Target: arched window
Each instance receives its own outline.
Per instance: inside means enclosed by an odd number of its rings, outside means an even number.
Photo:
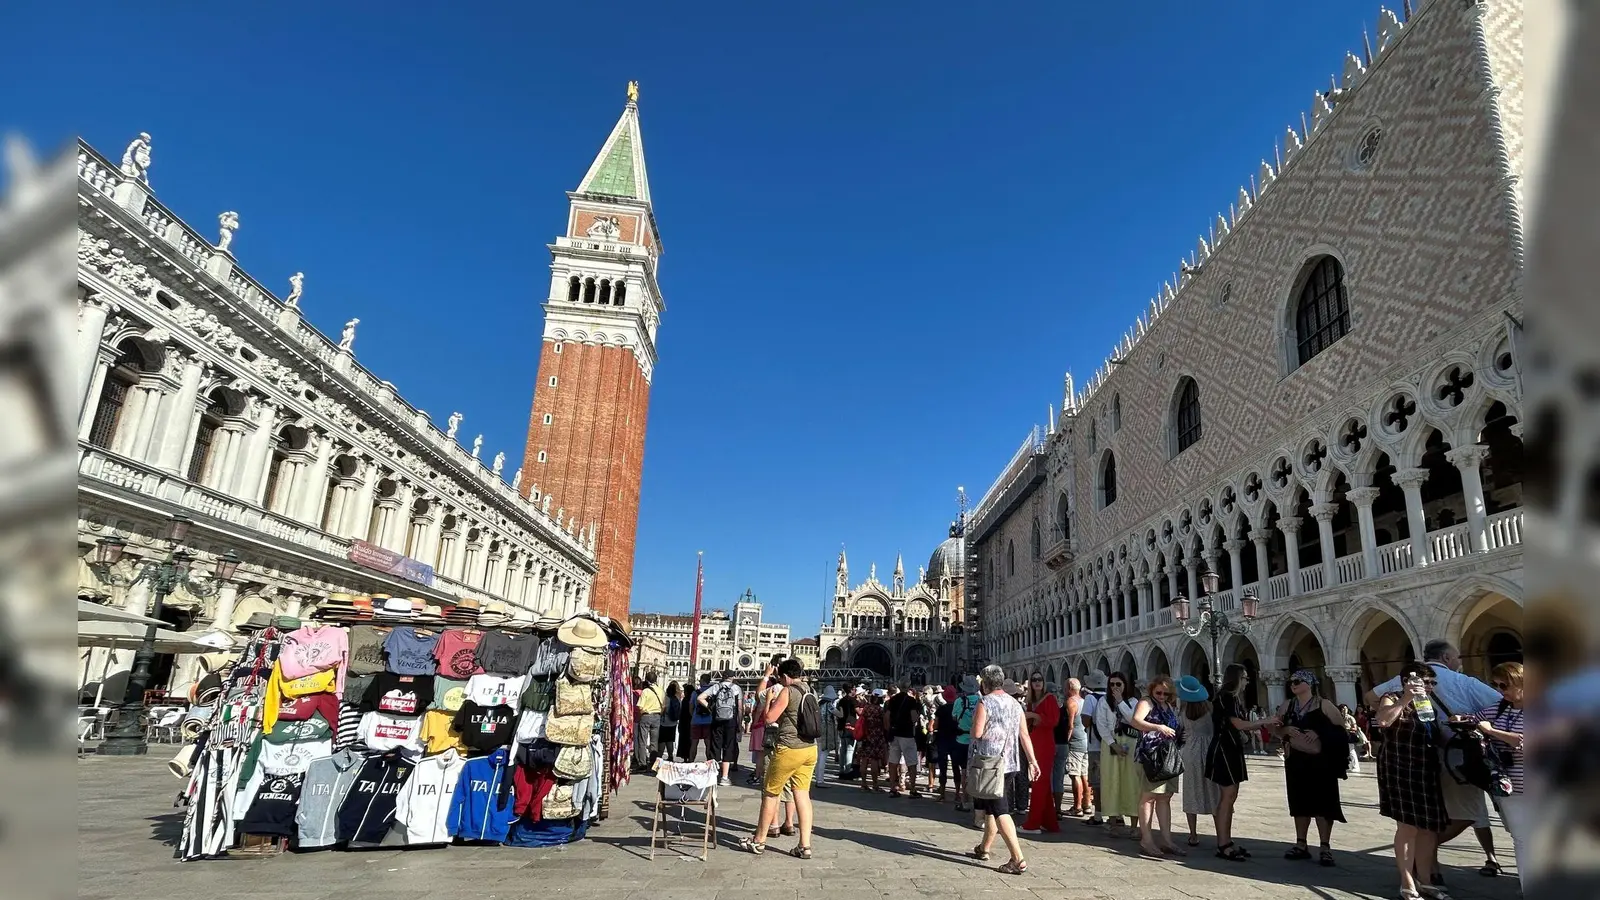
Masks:
[[[1180,383],[1176,397],[1173,415],[1173,432],[1176,439],[1174,455],[1180,454],[1190,446],[1199,441],[1202,435],[1202,423],[1197,381],[1186,377]]]
[[[1303,365],[1344,336],[1350,329],[1350,316],[1346,289],[1343,284],[1343,271],[1339,261],[1330,255],[1324,255],[1313,262],[1299,292],[1295,317],[1295,330],[1298,346],[1298,364]]]
[[[583,302],[588,303],[594,303],[596,298],[596,284],[594,278],[587,278],[584,283],[584,291]]]
[[[1007,549],[1007,576],[1013,576],[1016,574],[1016,559],[1014,541],[1008,540]]]
[[[611,284],[609,280],[602,280],[600,284],[598,304],[603,305],[609,305],[611,300]]]
[[[582,283],[578,276],[574,275],[569,279],[568,288],[568,302],[579,302],[582,289]]]
[[[1059,495],[1056,506],[1056,519],[1057,537],[1062,540],[1070,540],[1070,505],[1068,495],[1064,492]]]
[[[1116,465],[1113,453],[1108,452],[1102,464],[1098,488],[1100,496],[1100,505],[1103,509],[1116,501]]]
[[[112,449],[121,414],[132,386],[137,383],[143,368],[140,356],[132,347],[126,347],[105,376],[94,418],[89,434],[89,444],[105,449]]]
[[[1042,550],[1042,538],[1039,521],[1036,516],[1032,521],[1031,536],[1031,550],[1033,559],[1037,559],[1041,556]]]
[[[1114,394],[1112,399],[1111,408],[1111,426],[1113,433],[1119,432],[1122,425],[1122,410],[1120,400],[1120,394]]]
[[[624,282],[618,281],[614,286],[612,302],[616,306],[621,306],[625,305],[626,286]]]
[[[227,405],[218,392],[212,395],[208,406],[202,415],[196,434],[195,442],[188,465],[187,477],[190,482],[202,483],[216,431],[221,426],[223,417],[227,414]]]
[[[288,495],[290,484],[280,482],[283,469],[292,446],[289,434],[292,426],[285,426],[274,439],[265,488],[262,495],[262,502],[267,509],[277,512],[282,512],[289,499]],[[284,496],[279,497],[280,486]]]

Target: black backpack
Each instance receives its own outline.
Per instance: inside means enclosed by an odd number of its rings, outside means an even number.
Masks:
[[[1494,796],[1507,796],[1510,792],[1510,783],[1506,771],[1509,761],[1502,759],[1498,748],[1492,747],[1485,736],[1474,728],[1455,728],[1443,747],[1443,763],[1446,771],[1458,784],[1473,786]]]
[[[822,734],[822,716],[819,703],[814,693],[806,692],[801,697],[800,706],[796,716],[796,732],[799,738],[808,742],[815,742]]]

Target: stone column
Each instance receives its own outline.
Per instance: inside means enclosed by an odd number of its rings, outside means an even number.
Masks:
[[[1258,594],[1261,600],[1271,599],[1268,596],[1267,583],[1271,576],[1270,570],[1269,543],[1272,536],[1268,529],[1253,529],[1250,533],[1250,539],[1253,544],[1257,565],[1257,573]]]
[[[1123,584],[1123,606],[1124,618],[1137,619],[1139,615],[1136,590],[1131,580]]]
[[[1239,555],[1248,542],[1238,539],[1229,539],[1222,544],[1228,554],[1230,563],[1230,578],[1236,597],[1242,597],[1244,585],[1242,579],[1242,561]]]
[[[238,471],[238,460],[245,436],[243,419],[229,417],[218,430],[213,439],[213,444],[201,476],[201,482],[207,486],[224,493],[231,493],[232,482]]]
[[[146,375],[130,388],[120,417],[112,448],[113,452],[136,459],[145,460],[160,403],[161,390],[159,376]]]
[[[1277,527],[1285,534],[1285,540],[1289,586],[1289,596],[1299,596],[1303,591],[1300,574],[1298,535],[1303,522],[1300,517],[1279,517]]]
[[[281,609],[281,615],[295,617],[299,617],[302,611],[304,598],[298,594],[285,594],[279,601],[278,608]]]
[[[316,448],[315,462],[308,468],[296,473],[292,493],[288,495],[286,510],[292,517],[317,529],[323,529],[322,514],[327,504],[327,493],[329,489],[328,473],[333,459],[333,441],[328,435],[312,434],[311,441]]]
[[[106,324],[111,307],[111,303],[95,294],[80,299],[78,317],[78,335],[76,349],[76,365],[80,390],[80,418],[93,418],[92,405],[98,401],[97,372],[111,362],[109,355],[102,347]]]
[[[548,587],[549,577],[548,570],[541,567],[535,574],[535,586],[534,607],[544,612],[550,612]]]
[[[369,520],[369,540],[376,545],[391,550],[395,550],[392,537],[399,515],[399,505],[393,497],[378,500],[375,505],[376,519],[375,525]]]
[[[1264,687],[1267,698],[1267,704],[1266,711],[1269,715],[1275,713],[1287,698],[1286,686],[1287,674],[1280,671],[1260,671],[1259,676]]]
[[[277,406],[260,398],[252,402],[252,422],[254,429],[247,443],[242,470],[237,487],[237,497],[258,506],[264,505],[264,494],[269,467],[271,462],[277,412]]]
[[[237,631],[233,626],[233,619],[236,611],[238,596],[238,585],[230,580],[221,584],[215,603],[212,616],[214,628],[231,633]]]
[[[1338,511],[1337,503],[1316,503],[1309,509],[1317,522],[1319,542],[1321,551],[1324,589],[1338,586],[1338,578],[1332,520]]]
[[[488,553],[484,569],[484,588],[486,592],[507,599],[511,598],[505,597],[504,584],[502,576],[505,557],[501,552]]]
[[[223,431],[229,433],[229,440],[222,461],[223,467],[216,480],[217,489],[233,496],[239,496],[239,486],[246,469],[245,461],[249,443],[249,438],[254,423],[243,417],[237,417],[225,421]]]
[[[197,409],[200,383],[204,368],[198,360],[186,359],[182,362],[177,389],[168,406],[169,410],[153,449],[155,465],[169,472],[182,475],[187,460],[184,453],[189,435],[198,422]]]
[[[1357,691],[1357,683],[1360,673],[1360,668],[1354,666],[1344,667],[1337,667],[1331,666],[1324,669],[1325,675],[1333,682],[1335,695],[1333,699],[1339,704],[1344,704],[1353,710],[1359,706],[1359,697]]]
[[[1430,547],[1427,535],[1427,528],[1420,493],[1420,486],[1428,477],[1428,471],[1423,468],[1410,468],[1396,471],[1392,476],[1392,481],[1403,489],[1405,498],[1408,526],[1414,566],[1421,567],[1430,564]]]
[[[1373,487],[1361,487],[1348,490],[1345,495],[1356,507],[1365,573],[1365,578],[1370,579],[1380,577],[1380,569],[1372,510],[1372,505],[1380,493],[1380,489]]]
[[[352,482],[350,495],[346,499],[341,534],[347,538],[368,540],[373,501],[378,475],[377,465],[372,461],[364,458],[360,462],[361,470],[356,478],[346,480]]]
[[[430,501],[428,511],[424,520],[424,526],[418,547],[420,561],[438,568],[440,535],[444,513],[437,501]]]
[[[1137,587],[1139,594],[1139,602],[1138,615],[1142,619],[1145,614],[1152,613],[1155,608],[1153,583],[1149,577],[1144,577],[1137,582]]]
[[[89,439],[105,382],[115,358],[111,351],[102,349],[89,370],[89,380],[82,398],[78,434],[78,438],[85,441]]]
[[[1192,600],[1198,600],[1200,593],[1197,577],[1199,566],[1198,560],[1188,559],[1184,564],[1186,575],[1187,596]]]
[[[1487,549],[1486,530],[1486,509],[1480,467],[1482,461],[1487,457],[1489,448],[1485,445],[1471,444],[1446,452],[1446,459],[1458,468],[1461,474],[1463,493],[1468,521],[1468,545],[1471,552],[1483,552]]]
[[[442,532],[438,563],[435,568],[438,573],[449,579],[459,581],[457,573],[458,561],[460,554],[460,532],[456,530],[447,530]]]
[[[1175,599],[1180,593],[1177,580],[1177,563],[1169,560],[1163,570],[1167,578],[1169,591],[1169,599]]]
[[[394,518],[390,540],[390,548],[403,555],[408,555],[411,517],[415,489],[409,481],[401,480],[398,485],[397,496],[398,508]]]

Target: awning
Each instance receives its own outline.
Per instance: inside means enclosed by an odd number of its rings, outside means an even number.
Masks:
[[[128,622],[86,621],[80,623],[78,629],[78,647],[102,647],[122,649],[136,649],[148,634],[148,626]],[[168,654],[189,653],[207,653],[232,648],[234,639],[221,632],[192,633],[172,631],[166,628],[156,628],[155,652]]]
[[[143,626],[154,625],[162,627],[168,624],[164,621],[144,616],[116,607],[78,599],[78,622],[111,622],[137,624]]]

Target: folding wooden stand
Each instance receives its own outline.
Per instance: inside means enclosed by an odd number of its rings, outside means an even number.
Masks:
[[[714,782],[706,789],[702,800],[692,800],[668,797],[669,783],[658,778],[658,791],[652,822],[652,832],[650,846],[650,859],[654,859],[659,839],[661,848],[666,849],[673,841],[666,827],[669,807],[675,806],[679,807],[677,835],[681,837],[685,809],[691,807],[703,810],[705,819],[702,831],[702,851],[699,860],[706,861],[710,850],[716,846],[716,820],[717,786]]]

